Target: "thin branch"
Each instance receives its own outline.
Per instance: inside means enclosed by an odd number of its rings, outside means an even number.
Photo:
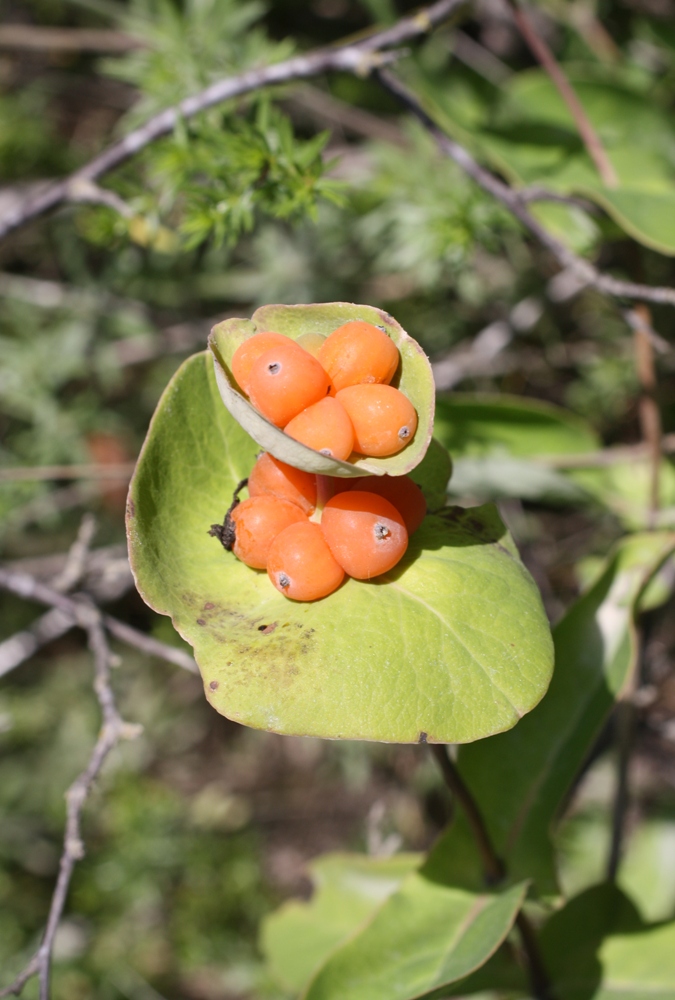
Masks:
[[[476,801],[447,752],[446,744],[430,745],[430,749],[440,768],[446,784],[459,803],[464,812],[472,832],[473,838],[479,852],[486,882],[491,885],[500,882],[506,875],[505,865],[495,849],[485,822]],[[531,989],[535,1000],[554,1000],[548,976],[541,956],[535,930],[522,909],[515,920],[520,932],[522,947],[527,958]]]
[[[27,574],[15,572],[0,566],[0,587],[28,600],[32,600],[56,608],[73,619],[73,624],[80,624],[81,608],[90,606],[87,598],[66,596]],[[147,654],[161,658],[195,674],[199,673],[198,668],[193,659],[182,650],[159,641],[135,629],[107,614],[101,614],[101,621],[106,630],[123,642],[134,647]]]
[[[505,870],[503,862],[496,853],[486,826],[476,802],[448,754],[446,744],[431,744],[430,749],[440,768],[446,784],[463,809],[470,826],[474,840],[479,851],[486,880],[489,884],[496,884],[504,878]]]
[[[47,27],[16,23],[0,25],[0,49],[13,50],[26,50],[52,52],[102,52],[114,54],[123,54],[136,49],[145,47],[142,41],[130,35],[112,30]]]
[[[89,163],[61,181],[55,182],[9,210],[0,221],[0,238],[22,225],[62,203],[71,201],[83,182],[94,182],[157,139],[172,132],[179,121],[190,118],[209,108],[250,92],[300,79],[308,79],[329,71],[341,71],[366,76],[374,67],[383,65],[398,57],[398,53],[384,53],[384,49],[403,44],[426,33],[452,15],[467,0],[439,0],[435,4],[401,20],[391,27],[374,33],[351,44],[298,56],[273,65],[245,72],[238,76],[218,81],[199,93],[158,114],[114,144]]]
[[[618,177],[595,129],[588,117],[573,87],[547,44],[537,32],[529,17],[517,0],[507,0],[515,21],[525,41],[558,90],[570,113],[587,150],[597,169],[601,179],[608,188],[618,187]]]
[[[135,461],[117,464],[90,464],[46,466],[21,466],[6,468],[0,471],[0,482],[59,480],[101,479],[130,480],[135,467]]]
[[[385,69],[376,68],[373,72],[384,88],[394,96],[421,122],[434,138],[441,152],[452,160],[484,190],[503,204],[536,238],[553,255],[560,265],[575,274],[581,285],[592,287],[603,293],[622,299],[636,299],[675,306],[675,288],[652,287],[621,280],[600,272],[591,264],[579,256],[550,234],[546,228],[531,214],[518,191],[511,188],[479,164],[464,147],[443,133],[426,111],[415,95],[395,76]]]
[[[58,876],[52,898],[45,930],[40,947],[11,985],[0,991],[0,998],[20,994],[25,984],[36,974],[39,978],[39,1000],[49,1000],[52,953],[56,934],[63,913],[74,868],[77,862],[84,857],[81,827],[83,807],[108,755],[122,739],[133,738],[140,734],[141,727],[126,723],[118,712],[110,681],[111,654],[98,610],[93,606],[81,603],[77,608],[78,622],[87,632],[89,646],[94,658],[94,688],[102,714],[102,727],[86,767],[66,792],[66,825]]]
[[[567,205],[571,207],[577,207],[590,214],[596,214],[598,211],[598,206],[589,200],[579,197],[566,195],[535,185],[519,189],[518,193],[522,201],[527,203],[541,201],[545,201],[559,203]]]
[[[92,541],[97,529],[96,518],[90,513],[86,513],[83,518],[77,536],[68,553],[64,567],[51,582],[53,589],[62,593],[66,593],[78,585],[86,569],[86,563]]]
[[[651,332],[651,314],[646,306],[638,304],[627,314],[629,322],[634,332],[635,359],[636,369],[642,392],[639,402],[639,413],[642,435],[650,456],[650,488],[648,522],[649,527],[653,529],[656,524],[659,507],[659,494],[660,474],[663,450],[661,417],[656,397],[657,385],[654,356],[654,347]]]

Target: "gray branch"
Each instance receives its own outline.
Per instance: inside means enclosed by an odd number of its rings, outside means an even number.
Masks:
[[[393,26],[341,47],[316,51],[216,82],[199,93],[156,115],[68,177],[41,189],[33,196],[11,207],[0,220],[0,238],[22,225],[62,203],[81,199],[82,192],[91,192],[96,180],[131,157],[157,139],[171,133],[180,120],[190,118],[211,107],[263,88],[301,79],[309,79],[326,72],[347,72],[366,77],[373,69],[397,58],[397,54],[382,51],[419,37],[450,17],[467,0],[440,0],[416,14],[402,19]],[[97,199],[102,200],[99,188]]]
[[[4,589],[28,600],[33,600],[57,609],[72,619],[73,625],[81,625],[82,608],[90,608],[89,599],[81,595],[69,596],[62,594],[28,574],[14,571],[0,566],[0,588]],[[108,614],[102,613],[99,618],[105,629],[125,644],[130,645],[149,655],[161,658],[195,674],[199,671],[192,657],[182,650],[159,641],[139,631]]]
[[[395,97],[420,121],[433,137],[442,153],[451,159],[484,190],[503,204],[537,239],[555,258],[561,266],[574,274],[582,287],[589,286],[617,298],[634,299],[675,306],[675,288],[654,287],[621,280],[601,272],[550,234],[546,229],[530,212],[524,199],[518,191],[511,188],[478,163],[467,150],[444,133],[427,113],[417,98],[399,79],[386,69],[376,68],[373,72],[384,88]]]
[[[100,613],[94,606],[81,602],[77,607],[77,622],[87,633],[89,646],[94,658],[94,688],[102,714],[102,726],[87,766],[66,792],[66,826],[56,885],[52,897],[45,931],[39,948],[12,984],[0,991],[0,997],[19,995],[28,981],[37,974],[39,978],[39,1000],[50,1000],[50,976],[53,947],[56,933],[62,916],[75,864],[85,856],[81,833],[81,819],[84,805],[108,755],[122,739],[136,737],[141,732],[141,727],[126,723],[118,712],[110,681],[111,652],[108,645]]]

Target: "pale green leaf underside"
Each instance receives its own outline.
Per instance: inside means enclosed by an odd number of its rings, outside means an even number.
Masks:
[[[501,893],[482,892],[474,893],[433,881],[418,873],[412,873],[387,901],[363,930],[335,952],[317,974],[303,996],[303,1000],[412,1000],[465,977],[485,963],[496,950],[507,935],[523,902],[527,885],[523,883]]]
[[[398,887],[405,876],[420,864],[422,855],[403,852],[387,858],[356,854],[331,854],[322,856],[312,863],[310,868],[315,890],[310,901],[290,900],[263,921],[260,942],[269,972],[282,987],[296,992],[300,991],[331,952],[362,925]]]
[[[410,472],[423,458],[432,435],[434,412],[434,384],[430,363],[421,348],[388,313],[370,306],[347,303],[324,303],[303,305],[269,305],[259,308],[250,319],[229,319],[215,326],[208,342],[214,356],[217,383],[223,402],[229,411],[259,445],[280,460],[313,473],[345,477],[361,476],[369,473],[377,475],[401,475]],[[295,441],[261,415],[240,391],[230,371],[232,356],[243,341],[260,332],[277,332],[294,340],[305,333],[329,334],[348,321],[358,319],[382,326],[398,348],[401,359],[399,370],[392,383],[408,397],[417,411],[418,427],[413,439],[399,454],[386,458],[358,458],[345,462],[328,457]]]
[[[413,537],[406,557],[390,574],[370,583],[349,580],[327,599],[311,603],[290,602],[275,590],[265,573],[249,570],[207,533],[210,524],[221,521],[237,482],[249,473],[258,447],[222,406],[207,353],[186,361],[169,385],[156,411],[131,487],[128,529],[132,565],[142,597],[159,612],[171,615],[178,631],[194,648],[209,699],[218,711],[243,724],[282,733],[395,742],[466,742],[510,728],[542,698],[550,680],[553,644],[539,595],[494,507],[449,508],[440,516],[429,517]]]

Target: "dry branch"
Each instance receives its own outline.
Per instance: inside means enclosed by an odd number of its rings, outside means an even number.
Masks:
[[[675,288],[653,287],[621,280],[601,272],[550,234],[545,228],[529,211],[526,199],[478,163],[465,148],[442,132],[413,93],[399,79],[386,69],[377,68],[373,71],[383,87],[399,100],[425,127],[434,138],[440,151],[451,159],[484,190],[503,204],[536,238],[555,258],[562,267],[573,273],[580,283],[580,287],[589,286],[611,296],[623,299],[639,299],[661,304],[675,305]]]
[[[180,120],[190,118],[204,110],[232,99],[263,88],[301,79],[308,79],[326,72],[342,71],[366,76],[375,67],[397,58],[397,54],[382,51],[419,37],[451,16],[467,0],[441,0],[414,15],[402,19],[390,28],[374,33],[351,44],[301,55],[273,65],[244,72],[238,76],[218,81],[199,93],[158,114],[114,144],[89,163],[61,181],[55,182],[42,189],[34,196],[10,208],[0,220],[0,238],[32,219],[65,202],[72,201],[84,184],[94,182],[157,139],[170,133]]]
[[[12,984],[0,991],[0,997],[20,994],[28,980],[37,975],[39,979],[39,1000],[49,1000],[52,953],[55,937],[65,904],[74,867],[85,856],[81,835],[81,818],[84,805],[107,756],[121,740],[139,735],[140,727],[126,723],[118,712],[110,681],[111,652],[108,645],[100,612],[92,605],[80,601],[76,606],[77,622],[87,633],[89,646],[94,658],[94,689],[102,712],[102,726],[87,766],[66,792],[66,826],[56,885],[52,897],[45,931],[39,948]]]

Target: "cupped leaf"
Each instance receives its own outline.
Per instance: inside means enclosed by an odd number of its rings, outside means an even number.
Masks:
[[[269,305],[259,308],[250,320],[230,318],[214,327],[208,342],[213,353],[217,383],[223,402],[232,415],[259,445],[280,460],[309,472],[333,476],[352,477],[373,474],[403,475],[409,472],[422,461],[431,439],[434,415],[434,383],[430,364],[422,349],[388,313],[370,306],[339,303],[297,305]],[[392,383],[408,397],[417,411],[418,427],[413,439],[399,454],[385,458],[355,457],[353,461],[344,462],[325,456],[287,436],[253,407],[237,385],[230,368],[233,354],[243,341],[260,332],[274,331],[295,340],[305,333],[329,334],[350,320],[363,320],[382,327],[398,348],[401,360],[398,371]]]
[[[522,905],[527,887],[526,882],[502,892],[492,891],[470,892],[432,880],[421,873],[412,873],[385,903],[363,930],[334,953],[319,971],[303,995],[303,1000],[413,1000],[465,977],[488,961],[508,934]]]
[[[608,714],[632,672],[637,654],[634,614],[646,585],[675,548],[675,532],[655,532],[626,538],[616,548],[594,585],[577,601],[554,629],[556,668],[551,686],[543,702],[512,731],[459,750],[457,767],[477,801],[497,851],[514,880],[530,876],[541,895],[553,895],[558,892],[551,839],[552,826],[576,774],[584,762]],[[461,814],[436,846],[428,862],[461,885],[482,885],[482,870],[466,820]]]
[[[263,921],[260,942],[269,972],[282,987],[297,992],[305,987],[315,972],[335,948],[359,928],[399,886],[404,877],[420,865],[422,855],[403,853],[386,858],[357,854],[330,854],[322,856],[311,864],[310,869],[315,891],[310,901],[289,900]]]
[[[218,711],[243,724],[282,733],[397,742],[468,742],[511,727],[542,698],[552,671],[552,640],[540,597],[494,507],[469,508],[446,508],[439,516],[429,516],[412,538],[406,556],[392,572],[369,583],[349,579],[330,597],[311,603],[290,602],[277,592],[265,573],[249,569],[208,535],[209,525],[221,521],[237,483],[249,473],[258,447],[222,405],[208,353],[189,359],[173,378],[156,411],[131,485],[128,522],[130,557],[140,593],[157,612],[171,615],[176,629],[194,647],[209,700]]]

